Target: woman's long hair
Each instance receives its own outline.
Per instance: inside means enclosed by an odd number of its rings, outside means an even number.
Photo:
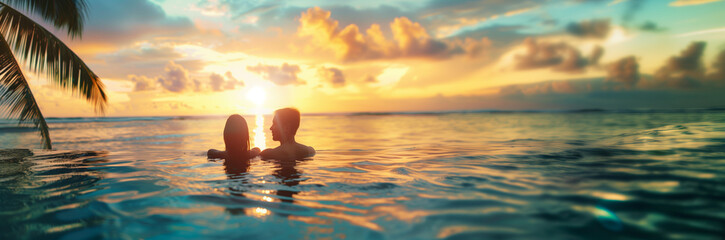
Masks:
[[[225,149],[227,153],[230,157],[237,158],[248,158],[250,147],[249,131],[247,122],[243,117],[237,114],[235,114],[230,116],[227,120],[224,130],[224,135]]]

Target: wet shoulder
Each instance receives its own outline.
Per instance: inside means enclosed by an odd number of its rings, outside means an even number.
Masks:
[[[279,154],[283,152],[282,146],[279,146],[275,148],[269,148],[264,150],[260,152],[260,156],[263,158],[269,158],[267,159],[273,158],[277,158]]]
[[[296,155],[300,158],[313,157],[315,154],[316,153],[313,147],[298,143],[298,144],[295,150],[296,151]]]
[[[307,153],[307,157],[312,157],[316,155],[316,153],[315,149],[311,146],[305,146],[306,148]]]

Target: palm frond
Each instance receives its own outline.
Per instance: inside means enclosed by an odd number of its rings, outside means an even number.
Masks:
[[[32,121],[43,139],[43,147],[47,149],[51,149],[51,143],[48,126],[30,89],[27,81],[20,66],[16,60],[10,47],[6,40],[0,36],[0,87],[0,105],[7,111],[10,118],[15,118],[19,119],[20,123]]]
[[[26,63],[30,70],[36,73],[44,72],[50,80],[63,88],[70,90],[75,94],[79,94],[94,105],[96,112],[103,113],[106,106],[107,100],[103,85],[99,77],[70,49],[60,40],[40,25],[16,10],[0,2],[0,33],[15,52],[16,56]]]
[[[86,14],[87,5],[85,0],[5,0],[4,2],[19,9],[38,14],[45,20],[52,23],[56,28],[61,29],[66,28],[68,34],[72,37],[80,37],[82,33],[84,19]]]

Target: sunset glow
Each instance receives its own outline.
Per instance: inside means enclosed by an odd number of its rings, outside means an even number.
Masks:
[[[725,235],[723,207],[725,163],[725,0],[172,0],[0,0],[0,186],[4,216],[0,240],[9,239],[504,239],[719,239]]]
[[[255,128],[251,131],[253,131],[253,147],[257,147],[261,149],[265,149],[266,147],[266,140],[264,124],[264,115],[260,112],[258,112],[255,117]]]
[[[281,107],[297,107],[304,113],[469,110],[473,109],[532,110],[599,108],[608,109],[637,108],[700,108],[717,107],[725,84],[725,55],[722,17],[725,1],[687,1],[683,0],[649,1],[619,0],[491,1],[263,1],[245,2],[197,0],[160,1],[141,0],[130,3],[100,0],[89,2],[89,13],[83,38],[72,39],[56,32],[102,79],[107,91],[109,106],[106,116],[193,115],[251,113],[261,108],[266,113]],[[51,85],[40,75],[28,74],[32,89],[45,116],[95,116],[92,108],[77,107],[87,103]],[[697,63],[691,66],[677,64],[679,60]]]
[[[266,93],[264,89],[260,87],[253,87],[248,91],[246,95],[247,99],[253,103],[256,107],[260,107],[265,103],[266,97]]]

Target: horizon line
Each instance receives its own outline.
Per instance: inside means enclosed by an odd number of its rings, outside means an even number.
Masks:
[[[697,111],[725,111],[725,106],[714,106],[710,107],[688,108],[594,108],[549,109],[519,109],[515,110],[509,109],[469,109],[447,110],[418,110],[396,111],[362,111],[340,112],[315,112],[305,113],[301,112],[301,115],[306,116],[344,115],[377,115],[418,114],[422,115],[426,114],[467,113],[561,113],[614,112],[630,113],[639,112],[674,112]],[[156,117],[170,117],[174,118],[185,117],[221,117],[240,113],[231,113],[227,114],[209,114],[187,115],[138,115],[116,116],[52,116],[44,117],[48,119],[89,118],[133,118]],[[243,116],[255,116],[259,114],[239,114]],[[261,114],[265,116],[273,115],[273,112]],[[17,120],[13,119],[3,118],[2,120]]]

